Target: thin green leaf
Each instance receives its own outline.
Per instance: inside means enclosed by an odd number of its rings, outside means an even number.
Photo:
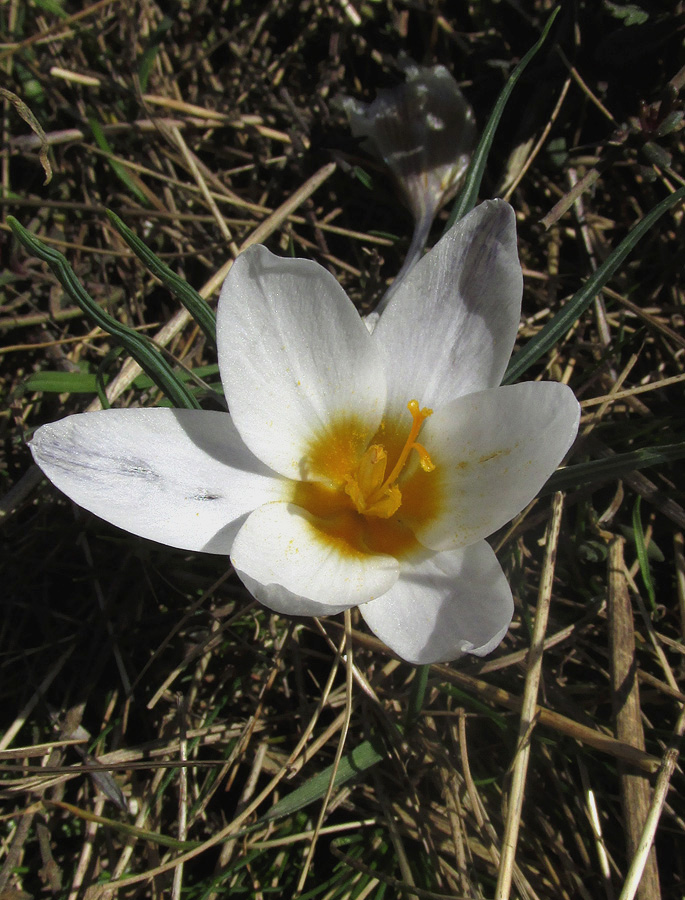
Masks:
[[[96,376],[90,373],[68,372],[39,371],[29,375],[23,383],[23,389],[29,392],[62,393],[75,394],[86,393],[93,393],[97,392]],[[107,380],[105,375],[105,384]]]
[[[132,179],[127,169],[114,158],[114,154],[104,133],[102,126],[94,119],[90,118],[88,121],[95,140],[99,148],[107,154],[109,158],[109,162],[114,172],[126,187],[129,192],[134,195],[143,206],[147,208],[150,204],[148,198],[140,188],[134,179]]]
[[[652,535],[652,538],[646,548],[647,556],[650,561],[661,563],[665,562],[666,556],[657,544]],[[626,525],[619,524],[618,529],[631,546],[636,546],[636,536],[633,528]]]
[[[560,491],[595,484],[622,477],[633,471],[652,466],[673,462],[685,457],[685,441],[654,448],[646,448],[615,455],[609,458],[595,460],[561,468],[554,473],[541,490],[540,496]]]
[[[34,0],[36,6],[40,9],[61,19],[68,18],[68,13],[62,8],[62,3],[57,0]]]
[[[353,173],[358,180],[369,190],[373,190],[373,181],[371,177],[362,167],[358,166],[354,166]]]
[[[422,711],[430,668],[430,665],[418,665],[416,669],[413,681],[411,686],[411,690],[405,723],[406,730],[409,731],[417,721]]]
[[[175,23],[173,19],[165,15],[159,25],[152,34],[149,39],[148,45],[140,58],[138,69],[138,74],[141,92],[146,93],[151,69],[158,54],[160,46],[168,31],[172,28]]]
[[[176,407],[192,409],[199,409],[199,403],[188,389],[180,380],[164,357],[156,351],[147,339],[133,330],[123,325],[104,311],[89,295],[78,280],[74,272],[63,255],[53,248],[49,247],[24,228],[14,217],[8,216],[7,221],[16,237],[28,251],[47,263],[68,294],[99,327],[119,340],[127,351]]]
[[[305,893],[298,896],[299,900],[315,900],[313,899],[319,897],[326,891],[330,891],[327,896],[327,900],[340,900],[349,898],[349,875],[346,870],[340,869],[333,874],[329,879],[313,888]]]
[[[511,359],[503,380],[503,384],[509,384],[519,379],[527,369],[556,344],[565,335],[619,268],[625,259],[642,237],[648,232],[661,216],[685,198],[685,186],[656,205],[631,231],[579,291],[565,305],[541,331],[533,338]]]
[[[111,210],[105,210],[109,220],[130,248],[147,268],[183,303],[211,343],[216,346],[216,320],[214,312],[197,291],[175,273],[153,253],[137,235]]]
[[[506,731],[507,727],[507,722],[505,717],[477,699],[467,692],[451,684],[442,684],[438,686],[439,692],[447,695],[455,699],[469,707],[476,710],[489,719],[502,731]]]
[[[84,820],[105,826],[127,836],[146,841],[181,851],[193,849],[201,845],[200,841],[181,841],[163,834],[142,829],[132,825],[101,816],[66,802],[54,800],[45,800],[47,804],[61,808]]]
[[[333,766],[327,767],[278,802],[262,817],[263,821],[291,815],[307,805],[322,798],[327,792]],[[378,736],[365,741],[341,758],[334,780],[334,788],[338,788],[386,758],[387,754],[384,745]]]
[[[494,137],[496,131],[507,103],[516,84],[525,69],[544,43],[561,7],[557,7],[549,17],[538,40],[520,61],[508,79],[495,104],[470,163],[465,177],[463,186],[456,200],[445,229],[446,231],[475,207],[477,202],[481,183]]]
[[[115,361],[119,358],[121,351],[121,347],[113,347],[106,355],[100,363],[95,374],[97,394],[103,409],[110,409],[111,405],[106,394],[106,388],[110,377],[108,373]]]
[[[86,372],[68,372],[44,370],[29,374],[22,386],[24,391],[49,393],[92,394],[97,392],[97,375]],[[218,374],[218,368],[217,364],[195,367],[190,373],[182,370],[174,374],[183,383],[190,381],[194,378],[203,379],[208,376]],[[147,390],[155,384],[152,379],[145,375],[140,375],[132,382],[138,390]],[[105,386],[109,383],[110,378],[104,374],[102,379]]]
[[[649,559],[645,541],[645,537],[640,514],[640,509],[642,497],[638,495],[633,509],[632,520],[633,530],[637,555],[642,578],[647,592],[652,611],[656,611],[657,607],[656,600],[656,596],[650,568]]]

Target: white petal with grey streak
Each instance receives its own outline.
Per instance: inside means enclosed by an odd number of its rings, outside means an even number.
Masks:
[[[288,482],[273,473],[246,448],[227,413],[204,411],[160,409],[118,409],[74,415],[38,429],[30,445],[35,460],[49,479],[75,502],[109,522],[139,536],[182,549],[229,554],[234,536],[247,513],[262,504],[285,496]]]

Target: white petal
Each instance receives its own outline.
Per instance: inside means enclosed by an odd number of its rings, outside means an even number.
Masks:
[[[35,460],[50,480],[72,500],[107,521],[134,534],[182,549],[228,554],[243,517],[260,504],[284,497],[288,484],[260,462],[242,442],[228,414],[219,412],[160,409],[120,409],[74,415],[37,429],[30,446]]]
[[[221,373],[230,412],[243,439],[250,449],[273,469],[288,477],[303,479],[309,475],[303,468],[308,443],[337,417],[354,415],[371,437],[380,422],[385,405],[385,379],[379,354],[357,311],[333,276],[313,261],[279,258],[261,246],[253,246],[240,255],[233,265],[222,287],[217,320],[217,338]]]
[[[231,555],[234,568],[252,594],[262,603],[277,612],[294,615],[320,615],[333,614],[381,595],[393,585],[399,575],[399,563],[391,556],[356,553],[340,547],[317,528],[313,517],[297,506],[284,502],[266,504],[250,515],[236,537]]]
[[[436,468],[433,472],[415,477],[436,478],[435,489],[439,498],[440,511],[426,522],[405,520],[424,545],[439,550],[469,545],[494,532],[524,508],[536,495],[554,471],[570,447],[577,433],[580,411],[579,405],[571,390],[563,384],[531,382],[502,387],[464,397],[435,412],[426,422],[421,433],[421,441],[427,449]]]
[[[510,588],[492,549],[484,540],[466,548],[425,555],[413,561],[403,561],[400,576],[396,584],[383,596],[360,607],[360,611],[371,630],[403,659],[415,664],[452,661],[465,653],[485,655],[498,645],[506,633],[513,614],[513,602]]]
[[[479,206],[454,226],[423,259],[418,262],[399,287],[373,332],[373,338],[383,350],[386,364],[389,408],[402,412],[409,400],[416,399],[421,406],[437,408],[463,395],[499,385],[510,357],[519,324],[523,277],[517,254],[515,220],[512,208],[504,201],[487,201]]]

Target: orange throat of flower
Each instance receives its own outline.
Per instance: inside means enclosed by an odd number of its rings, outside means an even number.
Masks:
[[[319,537],[341,552],[354,554],[387,553],[398,557],[421,547],[415,536],[415,529],[435,517],[439,508],[439,475],[427,449],[417,439],[423,424],[433,411],[419,406],[415,399],[406,405],[413,419],[407,435],[405,420],[384,422],[370,440],[368,433],[360,423],[352,418],[337,421],[312,442],[307,458],[311,480],[294,483],[293,502],[308,512]],[[418,455],[418,466],[411,463],[413,450]]]
[[[345,492],[352,500],[356,509],[360,514],[386,519],[394,515],[402,504],[402,495],[399,487],[396,483],[406,465],[412,449],[418,453],[421,467],[425,472],[432,472],[435,468],[425,447],[415,441],[425,419],[431,415],[434,410],[426,408],[420,409],[417,400],[412,400],[407,404],[413,420],[409,435],[389,476],[385,477],[387,465],[387,453],[382,444],[373,444],[366,450],[357,466],[353,476],[346,476]]]

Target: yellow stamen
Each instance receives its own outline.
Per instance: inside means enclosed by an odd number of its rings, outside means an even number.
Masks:
[[[408,438],[390,475],[380,489],[381,493],[398,478],[412,449],[416,449],[420,457],[420,463],[424,471],[431,471],[435,468],[428,453],[423,446],[415,442],[424,421],[433,414],[433,410],[428,408],[419,409],[417,400],[410,400],[407,407],[413,418],[412,426]]]
[[[365,515],[389,519],[400,507],[402,500],[400,489],[394,482],[398,479],[413,448],[418,453],[420,466],[426,472],[433,471],[435,467],[425,447],[416,441],[423,423],[432,413],[432,409],[425,408],[420,409],[417,400],[412,400],[407,404],[413,420],[409,435],[389,476],[384,480],[387,462],[387,454],[382,445],[375,444],[368,448],[362,457],[353,476],[347,476],[345,491],[352,500],[358,512]]]
[[[387,462],[387,454],[382,445],[376,444],[368,448],[361,460],[357,469],[357,481],[364,496],[369,497],[380,488],[384,480]]]

